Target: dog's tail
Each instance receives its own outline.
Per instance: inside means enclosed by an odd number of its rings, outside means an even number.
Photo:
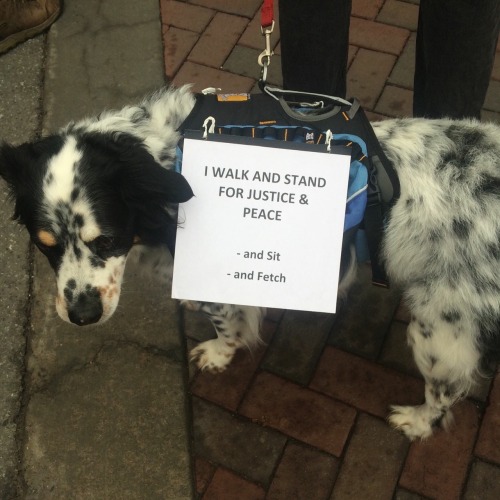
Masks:
[[[191,91],[191,85],[185,85],[177,89],[171,86],[163,88],[153,94],[142,102],[142,106],[146,109],[150,116],[152,129],[161,130],[167,126],[171,130],[177,130],[185,120],[193,108],[195,103],[195,99],[194,95]]]

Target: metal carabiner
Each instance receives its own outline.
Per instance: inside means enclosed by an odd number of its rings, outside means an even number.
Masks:
[[[274,28],[275,21],[273,19],[271,26],[265,28],[261,26],[261,32],[264,37],[265,35],[265,48],[262,52],[258,57],[258,64],[263,67],[269,65],[271,57],[274,53],[271,48],[271,42],[270,38]],[[264,59],[268,59],[265,62]]]

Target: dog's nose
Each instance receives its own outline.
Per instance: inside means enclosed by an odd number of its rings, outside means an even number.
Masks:
[[[68,307],[68,316],[70,321],[76,325],[81,326],[97,323],[101,318],[103,311],[102,303],[99,292],[95,289],[87,293],[80,293],[76,301],[72,305]]]

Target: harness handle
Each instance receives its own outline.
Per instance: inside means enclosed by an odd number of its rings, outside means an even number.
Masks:
[[[287,90],[281,89],[277,87],[272,87],[268,85],[264,84],[261,89],[276,100],[280,101],[280,96],[282,97],[288,95],[298,97],[312,97],[319,100],[327,100],[343,105],[352,107],[356,105],[356,112],[359,107],[359,105],[356,100],[354,103],[339,97],[323,94],[306,92],[302,91]]]

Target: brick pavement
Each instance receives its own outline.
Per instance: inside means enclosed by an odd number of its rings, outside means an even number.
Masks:
[[[486,379],[468,399],[455,408],[456,423],[450,432],[439,432],[426,442],[410,443],[385,423],[389,403],[419,403],[423,397],[423,385],[403,337],[409,316],[395,292],[370,286],[367,269],[362,269],[348,307],[335,316],[293,311],[270,311],[264,325],[265,346],[252,355],[241,351],[225,374],[198,373],[191,367],[194,455],[197,496],[202,499],[400,499],[500,499],[500,371],[491,385]],[[264,45],[259,30],[260,0],[161,0],[166,76],[176,84],[193,83],[195,91],[213,85],[231,93],[255,90],[259,69],[256,60]],[[418,0],[353,0],[348,75],[348,94],[358,97],[373,119],[411,115],[412,81]],[[212,327],[201,317],[186,311],[184,319],[189,348],[212,335]],[[500,55],[495,65],[483,117],[500,122]],[[275,31],[273,39],[276,54],[270,63],[269,82],[280,84],[279,32]]]

